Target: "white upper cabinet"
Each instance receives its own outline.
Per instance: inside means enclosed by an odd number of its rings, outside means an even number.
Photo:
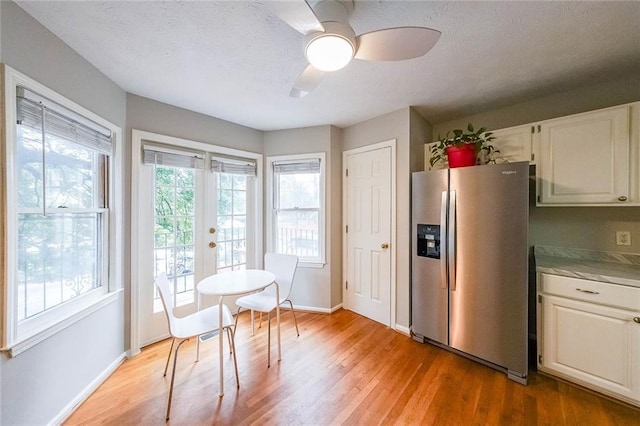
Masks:
[[[534,125],[523,125],[491,131],[495,139],[491,143],[498,152],[494,158],[510,162],[527,161],[535,164],[535,159],[532,154],[532,140],[534,129]]]
[[[536,125],[536,131],[539,131],[539,158],[537,162],[538,194],[539,205],[552,204],[580,204],[584,205],[617,204],[629,204],[637,201],[630,194],[631,169],[630,164],[630,105],[625,105],[541,122]]]

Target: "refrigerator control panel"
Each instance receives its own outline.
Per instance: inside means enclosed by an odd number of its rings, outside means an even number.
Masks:
[[[417,255],[421,257],[425,257],[437,259],[440,259],[440,225],[428,224],[417,224]]]

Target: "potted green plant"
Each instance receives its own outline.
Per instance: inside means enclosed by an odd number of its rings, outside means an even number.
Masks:
[[[432,167],[437,163],[446,159],[448,160],[449,167],[459,167],[470,166],[478,164],[478,156],[482,157],[481,163],[485,164],[492,161],[492,155],[498,152],[490,143],[494,138],[491,132],[487,132],[483,126],[476,131],[470,122],[466,132],[461,129],[456,129],[447,133],[444,138],[438,137],[437,144],[431,148],[431,154],[430,163]]]

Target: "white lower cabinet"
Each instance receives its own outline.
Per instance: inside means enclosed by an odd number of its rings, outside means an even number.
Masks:
[[[591,281],[545,274],[538,274],[538,367],[541,371],[549,373],[620,399],[640,407],[640,288]]]

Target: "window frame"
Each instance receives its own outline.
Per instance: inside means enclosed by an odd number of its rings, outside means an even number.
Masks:
[[[7,351],[12,358],[117,299],[122,290],[123,274],[123,218],[122,214],[123,196],[122,175],[123,159],[120,153],[121,129],[117,126],[43,85],[4,64],[4,117],[6,125],[4,131],[5,142],[2,161],[5,166],[1,179],[5,206],[3,221],[4,233],[0,249],[3,253],[5,262],[3,266],[4,277],[0,294],[3,313],[0,319],[2,323],[1,350]],[[103,270],[102,287],[64,302],[18,324],[17,299],[17,254],[16,250],[18,238],[16,225],[18,221],[17,194],[17,182],[15,178],[17,171],[16,157],[17,153],[17,116],[16,95],[18,86],[24,87],[110,130],[112,134],[112,151],[108,161],[107,177],[108,181],[107,208],[102,216],[104,233],[107,238],[102,247]]]
[[[266,209],[267,217],[267,247],[269,252],[276,252],[276,241],[277,217],[274,197],[277,192],[275,186],[276,182],[273,164],[282,161],[301,161],[319,159],[320,163],[319,190],[319,217],[318,232],[319,256],[315,258],[300,257],[298,267],[315,268],[323,268],[326,263],[326,157],[325,152],[318,152],[316,153],[270,156],[266,157],[267,185]]]

